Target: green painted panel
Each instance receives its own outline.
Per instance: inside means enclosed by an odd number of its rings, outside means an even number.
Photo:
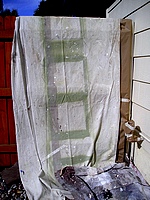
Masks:
[[[72,39],[68,40],[56,41],[51,41],[49,45],[50,50],[51,54],[52,57],[54,62],[58,63],[59,62],[76,62],[80,61],[84,59],[83,48],[83,40],[81,39]]]
[[[63,131],[58,133],[59,135],[59,140],[65,140],[69,138],[70,139],[84,139],[86,137],[91,136],[89,134],[89,130],[74,130],[76,131],[71,131],[63,132]]]
[[[61,104],[67,102],[73,102],[82,101],[86,100],[88,94],[84,92],[77,92],[75,93],[66,93],[68,94],[62,93],[57,93],[57,95],[56,100],[57,104]]]

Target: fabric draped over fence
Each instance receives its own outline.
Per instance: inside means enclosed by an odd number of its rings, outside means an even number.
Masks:
[[[71,194],[62,188],[55,178],[55,172],[66,166],[78,166],[103,167],[115,163],[119,127],[120,111],[120,19],[112,19],[68,17],[17,17],[15,25],[15,29],[12,52],[12,71],[11,75],[13,104],[15,120],[17,145],[20,174],[23,183],[28,195],[29,199],[64,199],[64,195],[71,199]]]

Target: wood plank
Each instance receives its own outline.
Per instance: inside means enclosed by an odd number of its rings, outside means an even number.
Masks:
[[[7,99],[8,104],[7,102],[8,108],[8,117],[9,121],[8,119],[9,131],[9,138],[10,144],[16,144],[16,141],[15,128],[14,116],[13,109],[13,104],[12,99]]]
[[[8,166],[12,166],[11,165],[10,155],[8,154],[0,154],[0,165],[1,167],[5,166],[4,167]]]
[[[7,144],[9,143],[8,138],[8,130],[7,115],[7,107],[6,100],[4,99],[0,99],[0,144]]]
[[[3,30],[4,28],[3,17],[0,16],[0,30]]]
[[[13,39],[14,31],[15,30],[0,30],[0,40],[1,38],[4,39]]]
[[[6,87],[9,88],[11,87],[11,56],[12,42],[5,42],[5,62],[6,76]]]
[[[10,29],[14,30],[15,28],[15,23],[16,17],[14,16],[6,16],[4,19],[4,29],[6,30]]]
[[[11,97],[12,95],[11,88],[0,88],[0,97]]]
[[[12,95],[11,90],[11,54],[12,42],[14,34],[15,22],[16,17],[8,16],[4,17],[0,17],[0,70],[0,166],[4,166],[5,167],[13,165],[18,159],[17,156],[17,151],[15,133],[15,127],[14,120],[12,103],[12,99],[10,99]],[[9,99],[4,99],[9,96]]]
[[[18,158],[17,153],[14,153],[10,155],[11,160],[10,163],[11,161],[11,166],[13,166],[18,160]]]
[[[5,70],[4,55],[4,46],[5,48],[4,42],[0,42],[0,88],[3,87],[5,87]]]
[[[12,144],[2,145],[1,143],[0,148],[0,154],[5,153],[16,153],[17,152],[17,148],[16,144]]]

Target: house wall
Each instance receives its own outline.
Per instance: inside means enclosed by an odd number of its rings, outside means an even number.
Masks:
[[[149,126],[150,120],[150,1],[146,0],[116,0],[106,11],[107,18],[111,18],[130,19],[134,22],[134,28],[133,57],[133,67],[132,84],[131,115],[131,119],[135,120],[135,125],[140,126],[142,132],[148,140],[150,137],[150,130]],[[137,145],[135,145],[135,153],[133,156],[135,165],[136,165],[146,180],[150,183],[150,169],[149,171],[150,165],[150,144],[145,138],[140,149],[137,148]]]

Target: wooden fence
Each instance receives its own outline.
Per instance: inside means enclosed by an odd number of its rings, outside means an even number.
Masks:
[[[15,128],[13,110],[12,100],[11,85],[11,53],[13,37],[14,33],[15,21],[16,17],[11,16],[8,16],[4,17],[0,17],[0,167],[5,167],[12,166],[17,160],[17,150],[16,145]]]

